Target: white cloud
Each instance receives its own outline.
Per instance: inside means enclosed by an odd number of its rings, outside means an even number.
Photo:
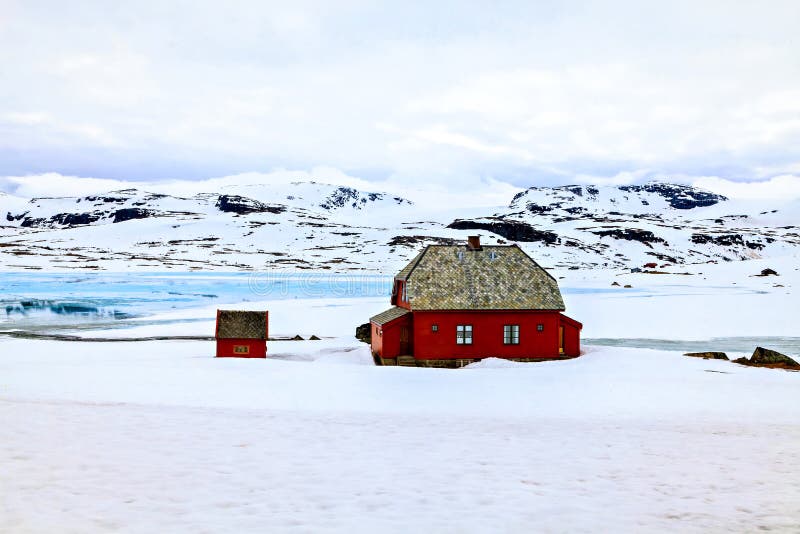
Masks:
[[[105,192],[137,185],[118,180],[84,177],[66,176],[56,173],[47,173],[37,175],[0,177],[0,190],[21,197],[55,197],[80,196]]]
[[[153,0],[108,7],[100,3],[58,4],[13,3],[0,28],[0,152],[15,153],[14,165],[0,159],[0,173],[23,173],[46,166],[94,175],[115,176],[118,159],[150,179],[280,167],[312,168],[324,164],[356,173],[367,168],[415,182],[482,183],[483,177],[512,174],[517,184],[562,175],[567,182],[595,177],[616,183],[648,174],[644,170],[699,175],[730,167],[741,178],[760,178],[793,172],[800,161],[799,71],[795,67],[800,45],[795,36],[800,4],[786,1],[762,6],[716,1],[649,4],[621,1],[576,7],[546,2],[515,2],[489,7],[479,3],[460,3],[456,12],[446,3],[385,3],[300,1],[289,3],[240,2],[228,6],[198,0],[190,9]]]
[[[735,182],[717,177],[705,177],[694,180],[693,185],[718,193],[733,199],[765,199],[788,200],[800,199],[800,176],[794,175],[780,175],[764,181],[752,182]]]
[[[640,170],[638,171],[626,171],[620,172],[612,176],[602,176],[582,174],[576,175],[575,180],[578,183],[594,185],[626,185],[647,179],[651,177],[651,173],[646,170]]]

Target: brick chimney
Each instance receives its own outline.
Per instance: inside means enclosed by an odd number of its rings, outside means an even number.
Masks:
[[[468,236],[467,245],[468,250],[476,251],[482,249],[479,236]]]

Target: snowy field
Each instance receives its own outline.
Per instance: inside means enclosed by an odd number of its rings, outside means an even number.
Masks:
[[[321,341],[270,341],[268,360],[214,359],[212,341],[68,342],[0,338],[0,532],[350,532],[713,531],[800,531],[800,373],[687,358],[676,352],[588,345],[581,359],[520,365],[491,359],[460,370],[373,367],[367,346],[352,338],[353,327],[387,306],[385,297],[349,299],[294,299],[242,305],[270,308],[272,335],[320,335]],[[568,313],[586,324],[583,337],[613,338],[705,339],[716,336],[797,336],[794,258],[772,264],[781,277],[750,277],[762,267],[757,261],[728,266],[707,281],[700,277],[572,273],[562,285],[587,289],[566,295]],[[154,335],[211,335],[214,306],[164,312],[131,328],[75,331],[85,337],[132,337]],[[616,280],[635,287],[614,292],[592,292]]]

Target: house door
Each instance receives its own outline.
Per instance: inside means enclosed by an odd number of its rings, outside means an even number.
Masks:
[[[410,354],[409,333],[409,328],[406,326],[401,326],[400,331],[400,355],[406,355]]]
[[[564,352],[564,327],[560,325],[559,330],[559,354],[563,354]]]

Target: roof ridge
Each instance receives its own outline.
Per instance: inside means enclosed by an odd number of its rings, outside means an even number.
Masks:
[[[516,244],[510,245],[517,248],[537,267],[541,270],[549,277],[558,285],[558,282],[555,277],[551,274],[538,263],[533,257],[528,254],[520,247]]]

